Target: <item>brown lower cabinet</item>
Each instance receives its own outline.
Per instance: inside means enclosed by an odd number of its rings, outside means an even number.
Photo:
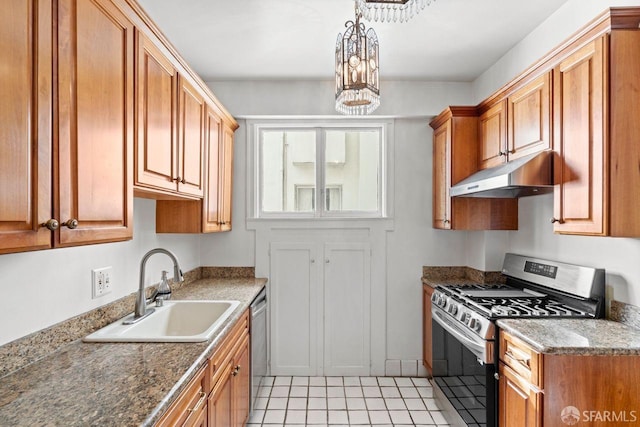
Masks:
[[[545,354],[535,351],[526,343],[505,331],[500,331],[499,389],[499,427],[522,427],[580,425],[599,426],[640,425],[640,413],[637,402],[640,391],[640,357],[636,355]]]
[[[160,427],[171,426],[239,427],[245,425],[249,415],[250,393],[250,353],[249,314],[247,310],[233,328],[213,355],[180,395],[171,405],[167,411],[156,425]]]

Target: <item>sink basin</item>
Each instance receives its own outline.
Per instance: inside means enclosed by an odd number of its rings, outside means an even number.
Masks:
[[[158,307],[149,306],[148,309],[154,308],[156,311],[133,325],[126,325],[122,322],[133,318],[133,313],[85,337],[82,341],[89,342],[198,342],[210,340],[218,328],[231,314],[240,303],[239,301],[205,301],[187,300],[173,301],[164,301],[164,306]]]

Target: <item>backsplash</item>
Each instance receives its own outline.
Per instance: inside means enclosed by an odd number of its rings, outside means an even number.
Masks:
[[[628,326],[640,329],[640,307],[614,300],[610,300],[610,304],[609,319],[615,321],[628,325]]]
[[[90,311],[71,318],[52,326],[6,344],[0,347],[0,377],[26,366],[54,352],[70,342],[75,341],[125,316],[133,311],[136,297],[135,292],[127,296]],[[208,278],[227,278],[254,277],[254,267],[199,267],[184,273],[184,282],[176,284],[170,278],[169,283],[174,291],[201,279]],[[150,286],[146,290],[149,296],[154,287]]]

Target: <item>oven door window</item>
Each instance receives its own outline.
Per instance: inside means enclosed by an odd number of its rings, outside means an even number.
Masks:
[[[435,321],[432,325],[433,353],[433,375],[435,383],[439,387],[460,416],[469,427],[492,427],[497,425],[497,388],[495,384],[495,365],[480,363],[476,355],[464,346],[451,334]]]

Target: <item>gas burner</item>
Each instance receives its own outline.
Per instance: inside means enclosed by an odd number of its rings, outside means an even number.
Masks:
[[[516,316],[521,315],[519,311],[513,307],[511,307],[503,305],[493,305],[490,310],[493,315],[501,317],[504,316]]]

